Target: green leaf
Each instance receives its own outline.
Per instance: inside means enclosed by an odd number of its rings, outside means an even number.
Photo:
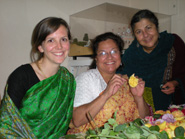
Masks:
[[[116,120],[111,118],[109,120],[108,118],[108,123],[113,126],[116,122]]]
[[[105,129],[110,129],[110,125],[107,123],[105,123],[104,126]]]
[[[135,133],[129,134],[126,133],[126,136],[130,139],[140,139],[140,134],[139,133]]]
[[[119,125],[117,123],[113,125],[113,130]]]
[[[101,137],[99,138],[95,138],[98,139],[108,139],[105,137]]]
[[[144,129],[142,126],[142,132],[143,130],[142,136],[145,136],[146,137],[150,135],[151,133],[149,131],[149,127],[147,130],[144,126]]]
[[[135,124],[132,122],[129,123],[131,127],[132,126]]]
[[[117,112],[117,110],[116,110],[113,117],[114,117],[115,121],[116,120]]]
[[[132,126],[128,126],[130,127],[126,128],[125,132],[128,134],[139,133],[140,133],[140,129],[137,127],[133,125]]]
[[[160,132],[156,131],[151,131],[151,133],[152,133],[159,136],[160,134]]]
[[[181,137],[174,137],[171,139],[185,139],[185,137],[183,136]]]
[[[114,129],[115,132],[119,132],[125,130],[127,128],[127,124],[121,124],[116,127]]]
[[[159,126],[155,125],[156,126],[151,126],[149,129],[152,131],[158,131],[159,133],[160,129]]]
[[[181,126],[177,127],[175,129],[175,136],[178,137],[184,136],[184,132],[185,132],[184,128]]]
[[[146,138],[149,139],[158,139],[158,138],[155,134],[151,134]]]
[[[103,129],[100,135],[109,135],[110,131],[109,129]]]
[[[158,119],[163,115],[159,114],[155,114],[154,113],[153,118]]]
[[[114,136],[118,135],[119,133],[118,132],[114,132],[112,129],[109,134],[109,135]]]
[[[126,137],[124,133],[120,133],[122,134],[119,134],[119,138],[120,137],[124,139],[128,139],[127,136]]]
[[[96,135],[96,131],[91,129],[90,129],[88,130],[87,130],[86,134],[89,135]]]
[[[169,137],[166,131],[162,130],[164,131],[160,132],[160,135],[159,135],[161,139],[169,139]]]
[[[145,125],[144,124],[144,123],[142,119],[138,118],[134,120],[133,123],[138,125],[139,126]]]

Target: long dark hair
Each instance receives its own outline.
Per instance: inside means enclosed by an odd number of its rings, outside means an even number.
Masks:
[[[92,69],[96,68],[96,62],[95,57],[96,59],[98,49],[99,47],[99,43],[103,41],[107,41],[105,40],[110,39],[114,41],[119,49],[120,53],[120,57],[121,56],[124,45],[124,43],[121,37],[111,32],[107,32],[102,34],[101,34],[95,37],[92,42],[91,46],[93,51],[93,56],[92,54],[93,61],[91,65],[90,64],[90,69]]]

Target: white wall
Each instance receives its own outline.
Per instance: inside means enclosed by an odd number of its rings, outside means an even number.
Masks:
[[[0,93],[2,96],[6,81],[10,73],[16,68],[22,64],[29,63],[30,61],[29,55],[31,48],[30,42],[31,38],[32,31],[35,25],[42,19],[49,16],[55,16],[64,18],[69,23],[69,16],[75,13],[97,5],[101,4],[105,2],[111,2],[116,4],[125,5],[127,6],[135,2],[138,2],[139,0],[0,0],[0,65],[1,63],[0,72]],[[177,0],[177,4],[178,8],[177,15],[172,16],[172,32],[179,34],[185,41],[185,16],[184,18],[185,12],[185,0]],[[149,5],[146,5],[146,0],[141,0],[147,7],[143,8],[147,8],[151,3],[147,1]],[[68,62],[69,58],[67,58],[63,65],[68,67]],[[149,0],[152,1],[154,0]]]
[[[173,15],[172,18],[172,22],[171,26],[172,24],[171,31],[175,33],[177,33],[185,42],[185,0],[178,0],[177,3],[177,8],[178,6],[177,10],[177,14]]]

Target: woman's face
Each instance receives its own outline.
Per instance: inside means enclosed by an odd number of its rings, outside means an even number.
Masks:
[[[107,40],[100,42],[98,47],[96,59],[94,60],[96,60],[96,64],[98,69],[102,75],[107,74],[114,74],[119,66],[120,66],[121,62],[120,53],[119,49],[115,42],[111,39],[107,39]]]
[[[52,63],[56,64],[60,64],[64,61],[68,54],[70,47],[70,43],[68,37],[67,29],[63,26],[61,25],[55,32],[47,36],[45,40],[43,41],[41,46],[38,47],[39,51],[44,54],[43,60]]]
[[[154,23],[153,24],[150,20],[146,19],[141,19],[140,21],[135,24],[134,29],[134,34],[136,38],[140,45],[142,45],[145,51],[147,52],[151,52],[156,46],[158,42],[159,34],[157,29]]]

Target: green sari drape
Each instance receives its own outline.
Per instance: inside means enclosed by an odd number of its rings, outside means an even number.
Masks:
[[[56,139],[64,135],[65,135],[72,117],[73,105],[76,83],[73,75],[65,68],[61,67],[57,73],[49,78],[42,81],[36,84],[27,91],[22,101],[22,105],[19,111],[10,98],[6,91],[0,108],[0,138],[11,138],[9,139],[18,138],[27,138],[31,139],[39,138]]]

